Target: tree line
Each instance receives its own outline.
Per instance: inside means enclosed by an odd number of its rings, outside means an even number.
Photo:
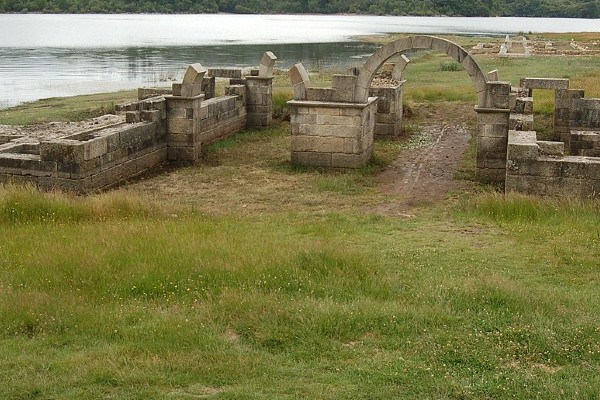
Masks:
[[[298,0],[294,1],[290,0],[0,0],[0,13],[240,13],[244,14],[277,13],[360,14],[387,15],[408,15],[431,16],[436,15],[459,16],[510,16],[600,18],[600,0]]]

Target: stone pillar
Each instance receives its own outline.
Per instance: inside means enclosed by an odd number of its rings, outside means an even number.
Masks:
[[[201,112],[206,112],[206,108],[202,109],[201,105],[205,95],[200,95],[193,97],[185,97],[177,96],[167,97],[167,131],[168,161],[181,165],[191,165],[201,158],[201,141],[198,134],[200,121],[202,118]]]
[[[367,103],[350,103],[294,100],[287,103],[291,106],[291,122],[292,126],[291,153],[292,163],[297,165],[340,168],[356,168],[366,165],[372,154],[376,107],[377,98],[370,98]]]
[[[555,92],[554,128],[554,134],[559,140],[565,144],[565,151],[570,155],[571,123],[571,113],[574,101],[584,97],[584,90],[572,89],[557,89]]]
[[[479,181],[494,183],[504,183],[506,172],[506,161],[508,134],[510,119],[509,99],[510,91],[510,83],[506,82],[488,82],[486,85],[486,96],[485,107],[476,107],[478,123],[477,150],[477,177]]]
[[[402,115],[403,109],[402,105],[403,99],[403,85],[406,81],[402,81],[399,85],[386,87],[371,87],[369,91],[369,96],[378,98],[374,135],[383,137],[400,136],[402,129]]]
[[[216,81],[215,77],[204,77],[202,81],[201,88],[202,93],[205,95],[205,100],[208,100],[215,97],[216,95]]]
[[[273,108],[272,99],[272,87],[273,77],[247,76],[246,79],[246,88],[247,126],[251,128],[269,127],[272,121]]]

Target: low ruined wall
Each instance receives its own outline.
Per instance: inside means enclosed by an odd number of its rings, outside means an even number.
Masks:
[[[551,142],[537,141],[535,131],[509,131],[505,190],[511,192],[565,198],[598,198],[600,191],[600,158],[594,158],[570,156],[564,156],[564,145],[560,142]]]
[[[151,122],[125,123],[97,130],[86,131],[60,139],[43,141],[38,144],[16,144],[0,153],[0,178],[4,181],[31,182],[45,189],[59,188],[82,193],[94,190],[101,190],[115,185],[165,162],[167,157],[164,126],[159,121]]]
[[[272,98],[273,67],[276,57],[272,52],[266,52],[255,75],[243,77],[241,69],[216,69],[208,70],[198,63],[189,65],[181,83],[174,83],[171,90],[161,89],[138,89],[138,101],[115,107],[118,113],[124,113],[126,122],[37,143],[37,139],[32,138],[30,143],[24,143],[23,138],[6,135],[0,137],[0,182],[7,181],[31,182],[43,188],[57,188],[80,192],[108,188],[165,162],[187,165],[196,163],[202,156],[202,145],[224,138],[246,127],[266,127],[270,125],[273,111]],[[224,96],[215,97],[216,77],[230,79]]]
[[[246,105],[244,101],[246,94],[245,86],[240,85],[227,88],[227,95],[205,100],[203,95],[190,98],[173,96],[167,98],[168,117],[167,122],[167,141],[169,149],[168,159],[172,162],[185,165],[192,164],[201,159],[201,147],[215,140],[223,138],[246,126]]]
[[[246,108],[243,99],[243,95],[246,91],[244,86],[228,88],[228,95],[209,100],[202,103],[201,118],[198,122],[198,132],[199,140],[204,144],[226,137],[235,132],[245,127],[246,123]]]
[[[600,157],[600,131],[578,131],[574,130],[570,132],[570,143],[571,155],[590,157]]]

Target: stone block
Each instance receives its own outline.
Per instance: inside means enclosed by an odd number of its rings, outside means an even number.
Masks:
[[[84,147],[82,142],[76,140],[64,139],[52,139],[52,140],[40,142],[40,154],[41,160],[46,161],[73,162],[75,163],[84,161]]]
[[[344,151],[345,143],[343,138],[335,137],[307,136],[298,135],[296,136],[292,136],[291,141],[291,148],[293,152],[316,152],[327,153],[342,152]]]
[[[509,124],[487,124],[480,127],[480,132],[479,136],[481,137],[496,138],[503,139],[506,143],[506,139],[508,135],[509,128]]]
[[[206,74],[210,77],[226,78],[233,79],[242,79],[242,70],[238,68],[209,68]]]
[[[477,140],[477,150],[479,154],[479,152],[491,154],[505,154],[507,147],[506,138],[486,137],[479,137]]]
[[[510,109],[512,110],[516,113],[527,114],[532,114],[533,112],[533,98],[531,97],[516,97],[515,102],[514,108]]]
[[[534,161],[539,155],[539,146],[535,143],[509,143],[507,151],[507,160],[533,159]]]
[[[539,148],[540,155],[546,156],[563,157],[564,155],[564,143],[560,142],[548,141],[537,141]]]
[[[399,81],[403,80],[403,73],[406,67],[410,62],[410,60],[406,55],[402,54],[401,54],[392,71],[392,79]]]
[[[291,123],[296,124],[316,124],[317,122],[317,114],[291,114],[290,119]]]
[[[182,84],[201,85],[203,78],[207,71],[207,69],[203,67],[200,63],[196,63],[188,66],[184,75]],[[182,96],[186,96],[183,93]]]
[[[273,69],[277,58],[272,52],[268,51],[263,54],[260,63],[259,68],[259,72],[258,76],[263,77],[269,77],[273,76]]]
[[[533,89],[569,89],[569,79],[553,78],[531,78],[527,77],[520,80],[520,85],[522,88]]]
[[[380,123],[376,123],[375,126],[374,130],[374,134],[378,136],[389,136],[396,135],[396,127],[394,124]]]
[[[400,123],[402,119],[398,114],[392,113],[377,113],[375,116],[375,122],[381,124],[393,124]]]
[[[307,166],[322,167],[331,167],[332,163],[332,153],[304,152],[291,152],[291,160],[292,164],[297,165]]]
[[[359,168],[365,166],[368,162],[372,154],[372,148],[360,154],[353,154],[333,153],[332,156],[331,166],[337,168]]]
[[[193,131],[193,120],[189,119],[175,118],[169,118],[167,121],[167,130],[168,134],[191,134]]]
[[[357,77],[352,75],[342,75],[334,74],[332,78],[332,88],[334,92],[333,97],[333,101],[346,102],[352,102],[354,98],[355,85],[357,81]]]
[[[509,109],[510,105],[509,100],[509,95],[511,92],[510,87],[510,83],[506,82],[487,82],[486,87],[486,102],[485,106],[488,108],[497,109]]]
[[[585,90],[573,89],[559,89],[555,91],[555,109],[570,109],[574,100],[583,98],[585,94]]]
[[[505,185],[504,184],[506,177],[506,173],[505,169],[501,169],[489,168],[478,167],[476,171],[476,178],[478,182],[485,183],[492,183]]]
[[[430,49],[432,48],[433,40],[434,39],[432,36],[420,35],[418,36],[413,36],[412,39],[412,48],[415,49]]]
[[[325,115],[316,114],[316,124],[321,125],[326,125],[349,126],[355,126],[361,124],[362,120],[360,116],[345,116],[331,115],[323,114]]]
[[[141,121],[141,117],[140,112],[136,111],[129,111],[125,113],[126,117],[126,122],[129,123],[138,123]]]
[[[172,86],[172,95],[177,97],[181,96],[181,92],[182,84],[180,83],[173,83]]]
[[[533,114],[519,114],[511,113],[509,123],[509,130],[526,131],[530,131],[534,129],[534,119]]]
[[[450,43],[447,49],[446,54],[456,60],[460,65],[468,55],[468,53],[461,47],[453,43]]]
[[[198,96],[202,94],[202,83],[183,83],[181,87],[181,96],[184,97],[190,98]]]
[[[497,69],[487,73],[487,80],[490,81],[499,81],[499,73]]]
[[[157,110],[151,110],[149,111],[142,111],[141,114],[141,121],[148,122],[159,122],[162,118],[161,111]]]
[[[108,149],[107,140],[105,137],[97,137],[90,140],[84,142],[84,160],[88,160],[99,157],[106,153],[107,153]]]
[[[334,90],[329,88],[306,88],[306,97],[308,101],[329,102],[334,102]]]

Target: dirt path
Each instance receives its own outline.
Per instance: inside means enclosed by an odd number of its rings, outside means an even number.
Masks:
[[[392,201],[377,207],[376,211],[388,214],[402,214],[417,206],[429,204],[443,200],[452,191],[459,190],[465,183],[454,179],[460,159],[468,147],[473,131],[464,123],[449,124],[439,123],[433,123],[423,127],[421,135],[425,135],[429,144],[416,148],[403,151],[400,157],[377,177],[379,191],[392,196]]]

